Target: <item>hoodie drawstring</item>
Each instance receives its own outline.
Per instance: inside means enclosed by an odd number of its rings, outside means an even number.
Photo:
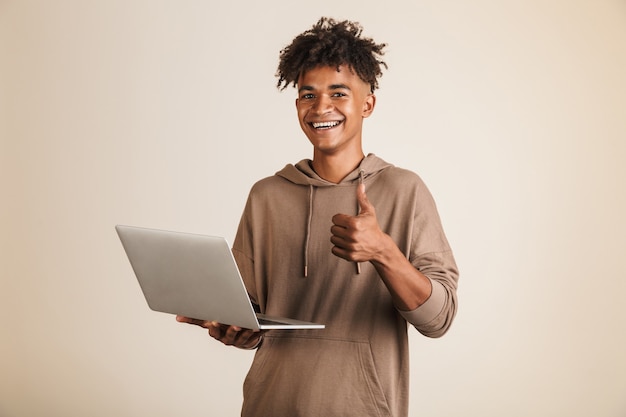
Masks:
[[[307,226],[307,230],[305,239],[304,258],[304,277],[306,278],[308,275],[308,252],[311,230],[312,215],[313,205],[313,185],[309,183],[309,205]]]
[[[313,211],[313,200],[314,186],[311,184],[309,184],[309,200],[308,215],[306,233],[304,251],[304,278],[308,277],[308,256],[309,246],[311,231],[311,227]],[[364,179],[365,171],[361,169],[359,172],[358,183],[359,185],[364,183]],[[361,266],[359,262],[355,262],[356,266],[356,273],[359,274],[361,273]],[[360,212],[360,206],[357,200],[357,216]]]
[[[365,172],[362,168],[359,172],[358,185],[356,186],[359,186],[364,183],[364,176]],[[359,262],[356,262],[356,270],[357,274],[361,274],[361,266]],[[357,215],[360,214],[360,206],[357,200]]]

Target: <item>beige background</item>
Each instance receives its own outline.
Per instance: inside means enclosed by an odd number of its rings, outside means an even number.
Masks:
[[[313,154],[296,121],[293,89],[280,93],[274,88],[278,50],[323,15],[360,20],[367,34],[390,44],[376,112],[366,123],[365,150],[420,174],[433,191],[461,270],[459,315],[448,336],[430,341],[412,331],[411,416],[512,416],[620,417],[626,415],[626,265],[626,3],[618,0],[588,0],[363,2],[219,2],[211,0],[19,0],[0,0],[0,223],[0,416],[5,417],[40,416],[233,416],[239,413],[242,382],[253,354],[217,345],[203,332],[147,308],[112,226],[119,223],[233,236],[249,188],[256,180]]]

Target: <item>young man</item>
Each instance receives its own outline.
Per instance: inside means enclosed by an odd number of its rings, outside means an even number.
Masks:
[[[458,272],[433,200],[427,188],[416,174],[392,165],[362,150],[362,124],[375,108],[377,80],[385,63],[379,59],[385,46],[361,36],[362,28],[356,23],[323,18],[281,51],[277,87],[297,86],[296,108],[301,128],[313,146],[313,159],[287,166],[273,176],[260,181],[251,188],[232,249],[252,300],[262,312],[326,324],[325,330],[271,331],[264,333],[181,317],[177,320],[206,327],[212,337],[228,345],[258,349],[244,385],[243,416],[404,416],[408,415],[409,375],[407,321],[425,336],[438,337],[448,331],[457,309],[456,291]]]

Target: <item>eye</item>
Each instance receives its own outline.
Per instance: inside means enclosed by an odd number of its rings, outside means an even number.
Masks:
[[[341,92],[336,92],[331,96],[334,97],[345,97],[346,95],[345,93]]]
[[[313,99],[315,96],[313,94],[309,93],[305,94],[304,93],[301,97],[301,99],[310,100],[308,99]]]

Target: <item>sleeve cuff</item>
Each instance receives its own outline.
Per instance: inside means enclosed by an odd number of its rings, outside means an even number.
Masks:
[[[434,320],[442,311],[446,300],[446,292],[444,286],[440,283],[431,279],[432,289],[430,297],[421,305],[417,308],[411,311],[404,311],[398,310],[401,315],[410,323],[415,326],[422,326],[427,324]]]

